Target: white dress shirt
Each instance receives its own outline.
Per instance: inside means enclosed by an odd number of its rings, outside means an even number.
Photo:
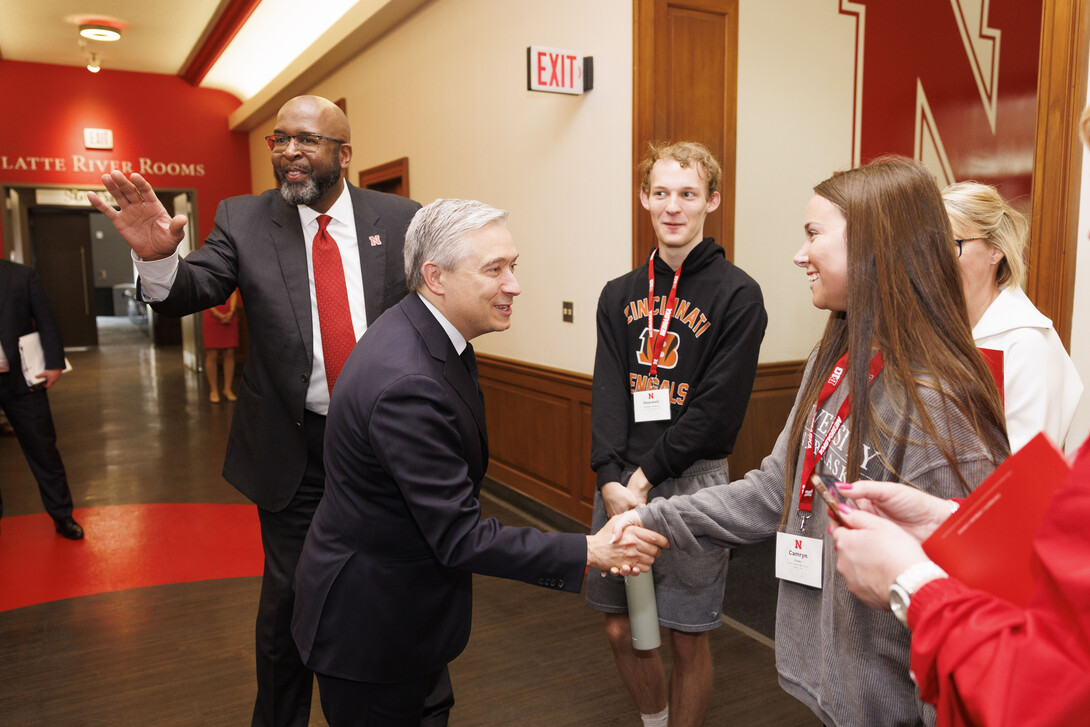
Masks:
[[[464,337],[457,329],[438,309],[423,296],[418,293],[415,293],[440,324],[450,339],[452,344],[459,355],[463,353],[468,343]]]

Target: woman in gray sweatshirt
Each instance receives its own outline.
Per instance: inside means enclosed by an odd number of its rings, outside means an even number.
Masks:
[[[905,482],[942,498],[962,496],[980,483],[1009,452],[1000,397],[988,369],[974,345],[961,289],[950,226],[934,178],[924,164],[889,156],[821,182],[806,210],[805,240],[794,261],[807,272],[814,305],[832,312],[821,340],[810,356],[795,404],[771,454],[743,478],[682,497],[655,500],[633,512],[643,524],[666,535],[676,549],[695,550],[751,543],[776,535],[777,575],[780,579],[776,634],[777,665],[781,686],[812,709],[826,725],[838,727],[910,727],[934,724],[934,711],[919,701],[909,674],[909,632],[889,612],[871,610],[848,592],[837,571],[825,506],[813,500],[812,472],[847,481],[866,479]]]

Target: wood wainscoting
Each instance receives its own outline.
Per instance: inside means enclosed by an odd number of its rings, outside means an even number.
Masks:
[[[486,404],[490,449],[489,478],[586,525],[590,525],[596,481],[590,466],[592,376],[505,359],[478,353],[480,383]],[[735,476],[759,465],[764,456],[770,452],[792,406],[800,382],[804,361],[759,364],[749,407],[729,464]]]

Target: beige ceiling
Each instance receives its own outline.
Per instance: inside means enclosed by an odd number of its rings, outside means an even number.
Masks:
[[[0,59],[77,66],[86,65],[91,51],[97,52],[103,68],[177,75],[221,4],[221,0],[38,0],[0,0]],[[118,19],[124,26],[121,40],[115,42],[85,41],[86,47],[81,51],[77,20],[88,17]]]
[[[0,0],[0,74],[5,61],[23,61],[85,67],[92,51],[98,52],[102,69],[134,71],[174,75],[178,74],[227,0]],[[201,85],[225,90],[239,97],[244,103],[230,116],[229,123],[233,130],[249,131],[269,116],[292,95],[304,91],[369,45],[422,6],[436,0],[353,0],[341,17],[332,19],[314,42],[281,43],[276,46],[292,56],[257,92],[241,93],[229,81],[252,70],[252,59],[246,54],[226,52]],[[309,7],[297,0],[264,0],[261,9],[272,8],[271,17],[260,22],[261,12],[255,12],[235,40],[245,37],[252,23],[273,23],[256,28],[258,34],[292,33],[292,25],[284,26],[277,16]],[[78,23],[91,18],[119,20],[124,26],[121,40],[114,42],[87,41],[81,50]]]

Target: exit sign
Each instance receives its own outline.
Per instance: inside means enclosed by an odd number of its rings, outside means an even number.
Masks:
[[[112,150],[113,146],[112,129],[88,128],[83,128],[85,149],[93,149]]]
[[[528,59],[528,90],[578,95],[593,89],[593,57],[583,55],[574,51],[537,46],[532,46],[527,49]]]

